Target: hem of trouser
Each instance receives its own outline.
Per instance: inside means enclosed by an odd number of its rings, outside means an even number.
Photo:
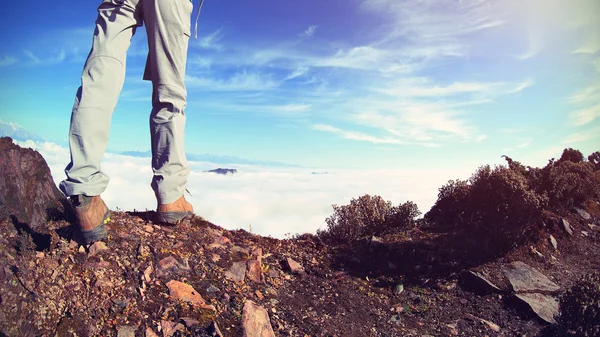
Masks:
[[[159,200],[158,199],[158,204],[168,204],[172,203],[176,201],[183,196],[183,193],[176,192],[178,193],[165,193],[167,194],[162,193],[158,193],[157,196]]]
[[[60,190],[67,196],[80,195],[82,194],[88,196],[96,196],[100,195],[105,191],[106,187],[90,187],[80,183],[76,183],[70,182],[65,180],[60,183]]]

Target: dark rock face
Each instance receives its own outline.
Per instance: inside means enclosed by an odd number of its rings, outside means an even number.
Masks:
[[[221,168],[217,168],[217,169],[206,171],[207,172],[220,174],[225,175],[229,174],[233,174],[237,173],[237,169],[231,169]]]
[[[12,138],[4,137],[0,139],[0,220],[10,219],[17,224],[27,224],[29,228],[35,232],[44,233],[45,224],[50,219],[64,215],[66,199],[62,192],[57,188],[53,181],[50,170],[42,156],[37,151],[22,148],[13,143]]]

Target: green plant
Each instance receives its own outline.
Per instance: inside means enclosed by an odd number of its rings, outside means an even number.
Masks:
[[[558,319],[560,329],[563,334],[574,335],[584,337],[600,336],[600,274],[597,272],[587,276],[576,284],[560,298],[560,306],[561,310]]]
[[[391,201],[386,201],[381,197],[376,195],[372,196],[367,194],[356,199],[352,199],[350,204],[341,206],[333,205],[334,214],[329,217],[325,220],[327,228],[316,233],[319,237],[331,243],[342,242],[350,242],[364,237],[380,235],[393,233],[415,224],[415,218],[421,214],[418,209],[417,205],[410,201],[393,207]]]

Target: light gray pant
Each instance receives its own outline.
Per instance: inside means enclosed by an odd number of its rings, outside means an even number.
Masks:
[[[153,177],[151,185],[156,195],[158,203],[167,204],[175,201],[183,195],[190,170],[184,151],[184,135],[186,96],[184,81],[188,44],[190,36],[190,18],[193,8],[191,0],[104,0],[99,7],[92,48],[84,67],[81,86],[78,91],[72,112],[69,139],[72,160],[65,170],[67,177],[60,185],[62,191],[68,196],[82,194],[90,196],[100,195],[105,189],[110,178],[101,171],[101,159],[106,151],[111,118],[124,82],[125,74],[126,54],[136,29],[145,23],[149,48],[144,79],[152,81],[153,87],[150,120]]]

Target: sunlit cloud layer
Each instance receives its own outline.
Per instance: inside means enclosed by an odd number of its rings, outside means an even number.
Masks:
[[[239,165],[231,166],[191,161],[192,172],[187,187],[191,194],[185,196],[193,205],[197,214],[218,225],[228,229],[245,229],[261,235],[280,238],[300,233],[314,233],[320,228],[325,228],[324,220],[332,214],[332,204],[348,204],[351,199],[365,194],[378,195],[397,204],[410,200],[416,202],[422,212],[427,211],[437,199],[437,189],[450,179],[466,178],[472,173],[465,171],[411,171],[389,170],[350,170],[316,171],[304,169],[287,169]],[[102,168],[111,178],[108,189],[101,195],[112,210],[156,210],[156,201],[149,184],[152,176],[149,159],[110,154],[104,157]],[[63,170],[69,160],[68,150],[52,143],[36,143],[27,140],[19,145],[36,148],[46,160],[57,184],[64,178]],[[238,174],[220,175],[203,171],[224,166],[238,169]]]

